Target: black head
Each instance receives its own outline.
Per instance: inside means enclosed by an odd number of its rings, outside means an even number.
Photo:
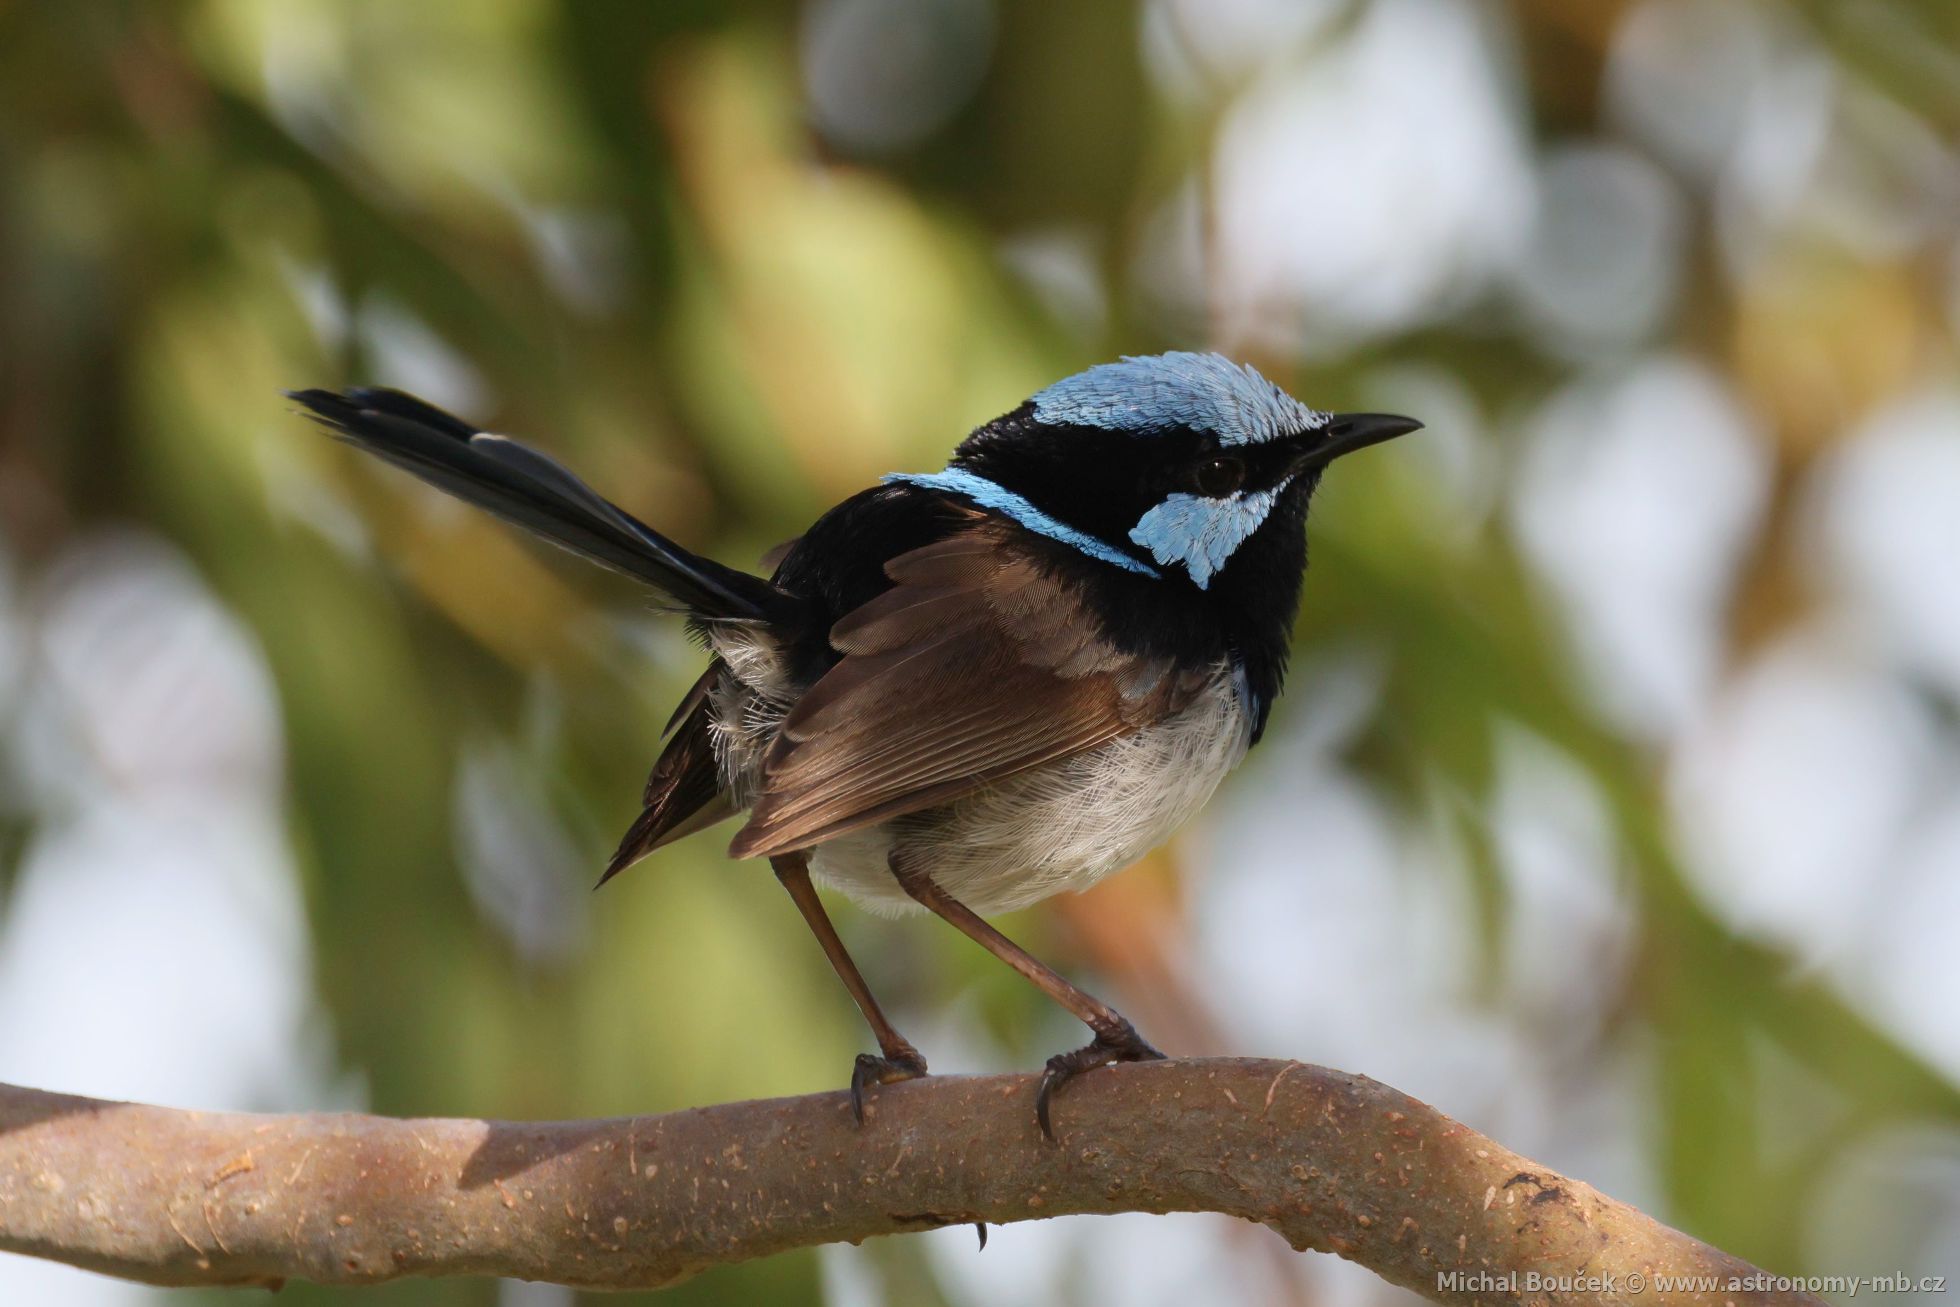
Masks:
[[[1204,592],[1232,586],[1233,573],[1255,566],[1262,572],[1286,558],[1300,558],[1290,577],[1277,577],[1296,592],[1304,557],[1301,531],[1306,505],[1326,463],[1342,454],[1420,427],[1415,420],[1388,415],[1323,413],[1304,406],[1255,371],[1214,354],[1172,353],[1101,365],[1047,387],[1013,412],[977,430],[958,448],[947,472],[908,479],[960,491],[1090,555],[1126,570]]]

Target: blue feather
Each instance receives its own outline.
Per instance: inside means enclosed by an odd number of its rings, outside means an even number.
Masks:
[[[885,476],[882,482],[909,484],[963,495],[982,507],[1003,513],[1029,530],[1066,544],[1088,556],[1146,576],[1159,577],[1157,571],[1117,547],[1059,521],[1041,510],[1025,498],[976,474],[957,467],[930,474],[898,473]]]
[[[1129,538],[1150,551],[1160,565],[1183,564],[1194,584],[1205,590],[1212,576],[1224,567],[1239,546],[1261,527],[1287,482],[1283,481],[1275,487],[1252,493],[1240,492],[1218,500],[1180,492],[1172,494],[1143,516]]]
[[[1211,353],[1172,352],[1153,356],[1129,356],[1119,362],[1099,365],[1047,387],[1033,396],[1036,418],[1047,424],[1087,426],[1152,434],[1186,428],[1214,434],[1224,446],[1253,444],[1324,427],[1330,416],[1301,404],[1252,368]]]

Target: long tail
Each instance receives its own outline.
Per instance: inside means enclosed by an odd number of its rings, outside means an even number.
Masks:
[[[286,393],[337,436],[408,471],[427,482],[587,558],[653,585],[695,616],[728,621],[766,622],[781,615],[787,598],[762,579],[688,552],[603,498],[555,460],[502,436],[481,432],[456,417],[403,392],[379,388],[358,388],[339,393],[316,389]]]

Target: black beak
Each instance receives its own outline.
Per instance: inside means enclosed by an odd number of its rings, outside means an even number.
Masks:
[[[1296,472],[1317,469],[1345,454],[1421,429],[1424,423],[1408,417],[1388,414],[1334,414],[1326,425],[1310,435],[1319,438],[1311,447],[1303,452],[1295,465]]]

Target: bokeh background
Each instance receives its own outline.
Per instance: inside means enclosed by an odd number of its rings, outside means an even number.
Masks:
[[[632,1113],[840,1086],[866,1035],[773,878],[702,834],[590,893],[697,654],[639,596],[332,444],[287,411],[281,387],[382,381],[536,440],[687,544],[747,563],[886,470],[937,468],[956,439],[1051,379],[1122,352],[1212,346],[1253,361],[1317,406],[1413,412],[1429,431],[1341,465],[1320,495],[1294,674],[1267,741],[1194,829],[1126,876],[1005,923],[1175,1049],[1297,1056],[1369,1073],[1739,1254],[1791,1273],[1960,1273],[1960,9],[1940,0],[1310,0],[325,3],[14,3],[0,24],[0,1079],[188,1106],[538,1116]],[[664,1304],[1383,1303],[1403,1295],[1253,1227],[1196,1216],[1067,1220],[881,1241],[718,1271],[659,1298]],[[1081,1032],[1000,966],[935,921],[875,922],[839,904],[841,928],[900,1021],[943,1072],[1032,1066]],[[280,1302],[570,1307],[567,1290],[485,1282],[283,1292]],[[94,1306],[163,1302],[154,1292],[6,1257],[0,1302]]]

